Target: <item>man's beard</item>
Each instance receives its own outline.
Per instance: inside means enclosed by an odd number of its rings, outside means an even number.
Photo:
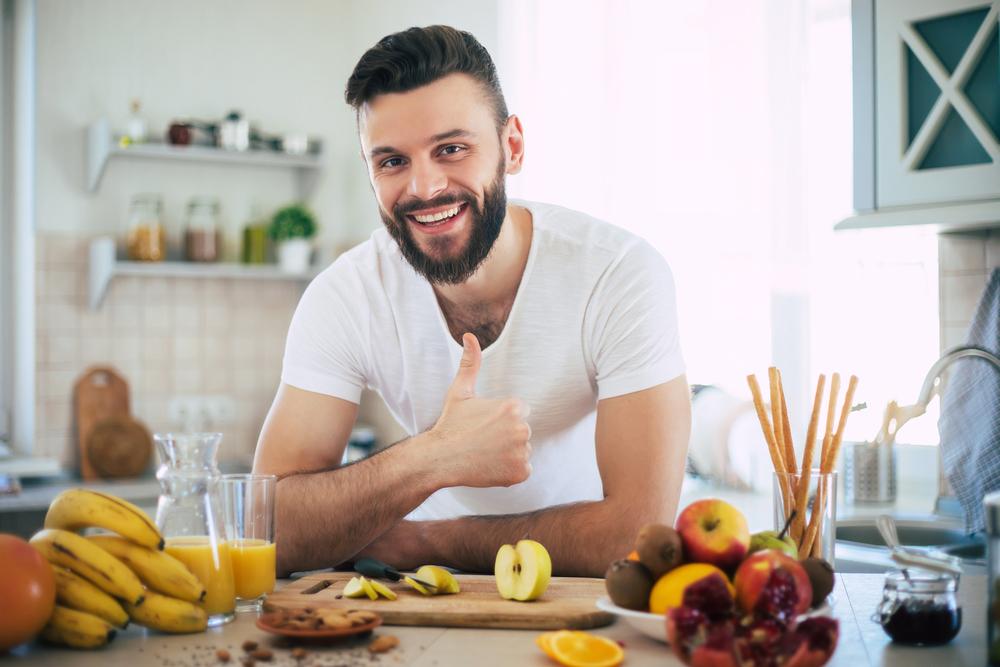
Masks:
[[[506,212],[505,175],[504,164],[501,160],[495,180],[484,190],[484,203],[481,210],[472,193],[445,194],[430,201],[412,201],[393,207],[392,216],[385,214],[379,206],[380,215],[387,229],[398,245],[404,257],[416,271],[430,282],[438,284],[459,284],[466,281],[479,267],[488,256],[498,238]],[[406,213],[456,204],[467,204],[471,232],[465,247],[454,256],[437,259],[426,254],[415,241]],[[453,243],[453,239],[444,236],[431,236],[425,240],[433,249],[445,253]]]

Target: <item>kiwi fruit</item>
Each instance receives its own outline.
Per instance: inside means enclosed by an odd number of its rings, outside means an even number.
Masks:
[[[805,570],[812,585],[813,599],[812,597],[811,607],[817,607],[823,602],[833,589],[834,585],[834,571],[831,565],[825,560],[818,558],[807,558],[799,562]]]
[[[681,564],[683,557],[682,543],[680,535],[674,528],[661,524],[649,524],[642,528],[638,535],[636,547],[640,563],[646,567],[656,581],[664,574]]]
[[[613,562],[609,567],[605,575],[605,585],[610,598],[617,606],[640,611],[648,611],[650,593],[653,585],[653,578],[647,569],[639,562],[625,559]]]

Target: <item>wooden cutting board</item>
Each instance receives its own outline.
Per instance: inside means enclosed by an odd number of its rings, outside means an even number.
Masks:
[[[542,598],[531,602],[517,602],[500,598],[492,575],[456,575],[462,590],[456,595],[424,596],[402,582],[382,582],[398,594],[396,601],[339,598],[347,581],[358,574],[350,572],[330,572],[307,575],[292,582],[268,596],[266,605],[289,609],[308,607],[370,610],[379,613],[387,625],[528,629],[585,629],[609,625],[614,619],[613,615],[598,610],[595,605],[596,599],[606,595],[603,579],[554,577]]]
[[[81,475],[85,480],[97,479],[101,476],[91,462],[91,455],[89,449],[96,427],[110,419],[117,423],[130,422],[129,391],[128,383],[112,368],[107,366],[95,366],[88,369],[77,381],[74,386],[74,402]],[[145,442],[133,438],[134,445],[145,449],[145,460],[148,460],[151,443],[147,437]],[[103,441],[99,437],[94,443]]]

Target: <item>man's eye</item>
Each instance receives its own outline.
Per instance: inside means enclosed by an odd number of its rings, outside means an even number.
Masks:
[[[394,157],[385,160],[380,163],[380,167],[385,168],[393,168],[402,165],[403,159],[398,157]]]
[[[459,145],[448,145],[441,148],[441,153],[445,155],[452,155],[460,152],[465,150],[463,146]]]

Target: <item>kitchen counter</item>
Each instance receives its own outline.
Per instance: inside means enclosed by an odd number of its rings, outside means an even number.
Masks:
[[[399,647],[375,659],[366,651],[367,640],[358,640],[330,647],[309,647],[310,656],[299,664],[291,657],[290,651],[256,628],[252,616],[242,615],[234,622],[203,634],[179,636],[160,635],[135,627],[121,633],[107,649],[93,652],[73,651],[42,646],[20,647],[6,664],[70,665],[82,667],[134,667],[141,666],[186,667],[220,665],[214,654],[217,649],[228,649],[233,658],[229,665],[240,665],[241,643],[250,638],[273,650],[275,657],[270,665],[334,666],[369,665],[404,665],[416,667],[538,665],[553,665],[534,644],[537,631],[491,630],[382,626],[375,634],[394,634],[400,641]],[[873,665],[917,667],[939,667],[943,665],[984,665],[986,661],[986,577],[968,576],[962,579],[959,596],[963,609],[963,627],[958,637],[947,646],[927,648],[905,647],[891,644],[879,625],[869,619],[881,598],[882,575],[866,574],[840,574],[834,593],[833,613],[840,621],[840,640],[830,666],[854,667]],[[640,635],[621,619],[594,632],[622,642],[626,648],[625,667],[680,664],[665,645]]]

